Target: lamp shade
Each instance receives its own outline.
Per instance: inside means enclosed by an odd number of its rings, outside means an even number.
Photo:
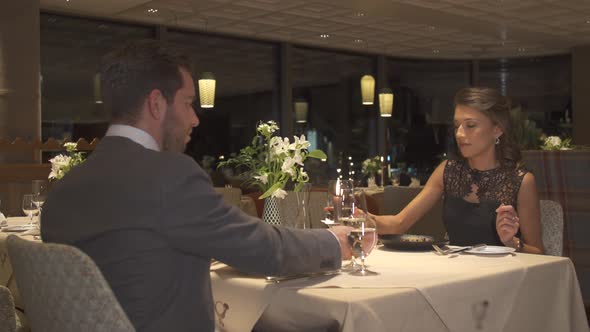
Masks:
[[[364,75],[361,79],[361,86],[362,104],[365,105],[373,105],[374,101],[374,99],[375,79],[370,75]]]
[[[394,99],[394,95],[391,89],[387,88],[383,88],[382,90],[381,88],[379,95],[379,99],[380,113],[381,117],[391,117],[392,115],[393,105]]]
[[[296,100],[294,103],[295,119],[296,123],[306,123],[307,121],[307,117],[309,105],[308,105],[307,101],[303,100]]]
[[[202,108],[214,108],[215,91],[216,81],[213,74],[210,72],[203,72],[198,82],[199,89],[200,103]]]
[[[101,75],[100,73],[96,73],[93,78],[93,88],[94,102],[97,104],[101,104],[103,103],[102,99],[101,90]]]

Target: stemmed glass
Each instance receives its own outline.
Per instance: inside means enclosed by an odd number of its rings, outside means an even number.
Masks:
[[[338,179],[329,181],[327,203],[325,209],[326,214],[325,219],[332,221],[333,224],[338,224],[338,220],[340,215],[342,215],[343,193],[344,191],[353,189],[353,180],[344,180]]]
[[[33,180],[32,184],[33,194],[33,202],[39,210],[39,214],[43,213],[42,212],[42,207],[46,199],[48,182],[44,180]]]
[[[352,216],[353,207],[353,203],[350,198],[354,191],[354,185],[352,180],[342,180],[338,179],[333,182],[330,182],[329,195],[329,199],[333,206],[332,215],[335,224],[338,224],[346,226],[350,226],[350,220]],[[345,265],[340,269],[345,272],[350,272],[358,270],[360,268],[353,255],[348,264]]]
[[[361,268],[351,272],[352,275],[361,276],[377,275],[378,273],[366,269],[365,260],[375,246],[377,241],[376,223],[371,218],[367,218],[367,207],[365,194],[363,190],[358,189],[354,191],[354,193],[344,199],[351,202],[352,208],[352,212],[350,217],[345,219],[343,217],[343,224],[353,227],[353,229],[348,237],[349,243],[351,246],[353,256],[361,259]]]
[[[29,217],[30,223],[29,221],[29,226],[34,226],[33,219],[34,214],[38,213],[38,208],[33,199],[34,195],[32,194],[25,194],[24,196],[23,194],[22,208],[23,212]]]

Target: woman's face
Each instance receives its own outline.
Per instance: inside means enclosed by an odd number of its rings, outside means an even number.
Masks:
[[[482,112],[467,106],[459,105],[455,108],[454,119],[455,136],[458,147],[463,157],[468,159],[484,155],[489,153],[494,156],[494,149],[496,138],[500,137],[503,133],[500,127],[496,125],[486,116]]]

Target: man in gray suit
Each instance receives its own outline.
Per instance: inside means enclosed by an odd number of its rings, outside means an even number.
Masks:
[[[42,233],[44,241],[73,245],[87,253],[98,265],[125,311],[138,331],[214,331],[214,319],[209,270],[211,257],[247,272],[265,275],[279,275],[340,268],[341,259],[351,256],[345,239],[349,228],[304,231],[271,226],[224,203],[221,196],[215,193],[207,175],[191,158],[183,154],[192,130],[200,123],[192,107],[195,97],[195,88],[187,60],[154,41],[145,41],[130,45],[108,56],[101,70],[103,101],[112,114],[111,126],[95,150],[83,164],[72,169],[65,177],[54,184],[43,210]]]

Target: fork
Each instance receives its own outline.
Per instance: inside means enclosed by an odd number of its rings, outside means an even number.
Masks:
[[[460,248],[453,249],[443,250],[439,247],[438,246],[433,244],[432,246],[440,255],[444,255],[453,254],[477,248],[484,247],[487,245],[483,243],[482,243],[471,246],[468,246]]]

